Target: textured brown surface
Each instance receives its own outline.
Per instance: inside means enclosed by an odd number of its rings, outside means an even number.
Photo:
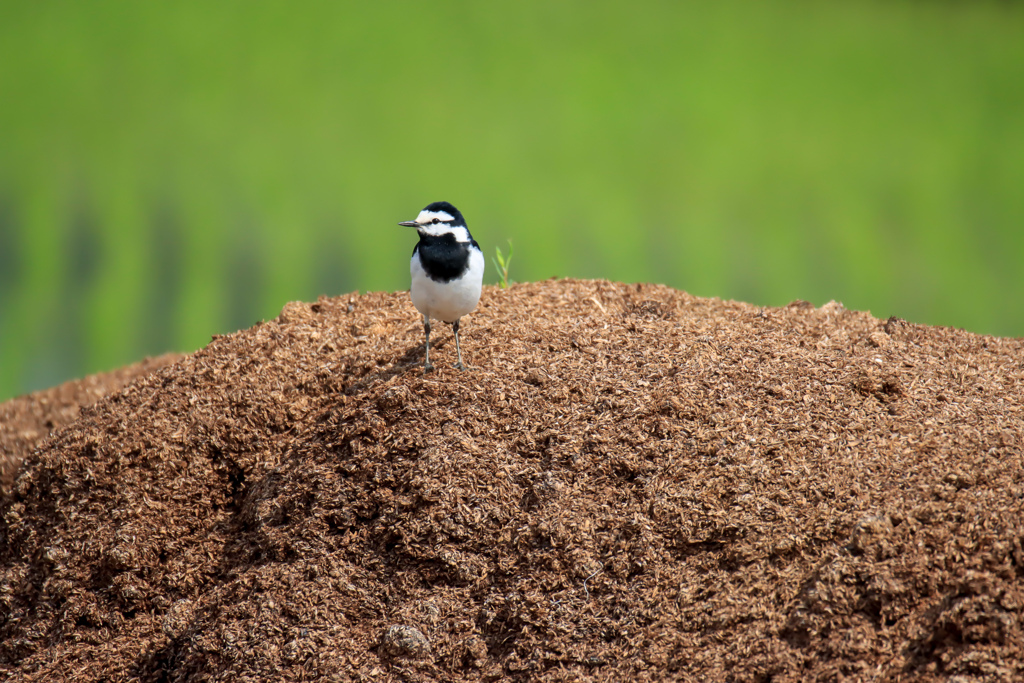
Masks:
[[[229,336],[83,409],[78,420],[36,446],[2,506],[0,573],[0,671],[19,681],[528,680],[1020,680],[1024,675],[1024,343],[847,312],[837,304],[769,309],[699,298],[666,288],[601,282],[551,281],[485,291],[479,310],[463,322],[463,351],[472,371],[457,373],[449,329],[435,335],[437,373],[422,375],[421,326],[406,294],[373,293],[288,305],[278,319]]]
[[[69,424],[78,418],[81,409],[116,391],[135,380],[182,358],[180,354],[169,353],[155,358],[150,358],[111,372],[89,376],[80,380],[70,381],[53,388],[24,395],[0,404],[0,491],[8,490],[22,460],[54,430]]]

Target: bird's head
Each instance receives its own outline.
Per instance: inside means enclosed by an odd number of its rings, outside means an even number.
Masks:
[[[398,224],[407,227],[414,227],[422,235],[439,237],[449,234],[453,234],[457,242],[469,242],[471,238],[465,220],[459,210],[449,203],[444,201],[431,203],[420,212],[415,220],[402,222]]]

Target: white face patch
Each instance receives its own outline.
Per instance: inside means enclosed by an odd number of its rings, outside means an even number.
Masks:
[[[445,211],[432,211],[422,210],[417,217],[416,222],[423,224],[432,222],[433,218],[446,222],[454,220],[454,217]]]
[[[443,211],[427,211],[425,210],[420,212],[415,221],[420,224],[417,230],[422,233],[434,236],[442,236],[446,234],[454,234],[456,241],[461,242],[466,242],[470,241],[469,233],[467,228],[463,226],[454,226],[448,222],[454,220],[454,217],[448,213]],[[433,223],[434,219],[438,219],[439,223]]]

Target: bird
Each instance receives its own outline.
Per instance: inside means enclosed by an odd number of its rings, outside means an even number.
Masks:
[[[413,251],[410,263],[411,283],[410,293],[412,302],[423,318],[425,337],[424,373],[434,370],[429,356],[431,319],[452,324],[458,357],[457,369],[464,370],[459,339],[460,318],[475,309],[480,299],[485,262],[481,249],[468,230],[465,219],[459,210],[447,201],[432,202],[419,212],[415,220],[400,222],[400,226],[416,228],[419,240]]]

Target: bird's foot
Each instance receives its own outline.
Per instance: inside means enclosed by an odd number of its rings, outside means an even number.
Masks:
[[[469,367],[460,362],[458,362],[453,366],[457,369],[461,371],[467,370]]]
[[[434,371],[434,367],[433,365],[429,363],[425,363],[424,366],[424,374],[429,373]]]

